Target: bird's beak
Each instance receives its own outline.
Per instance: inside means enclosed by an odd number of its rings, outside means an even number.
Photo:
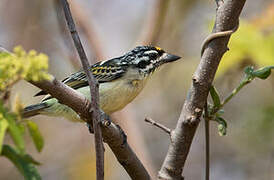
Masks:
[[[179,56],[166,53],[164,53],[162,57],[163,62],[166,63],[172,62],[180,59],[182,57]]]

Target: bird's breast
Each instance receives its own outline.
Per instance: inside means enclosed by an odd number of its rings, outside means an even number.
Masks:
[[[100,83],[99,88],[99,93],[100,107],[105,113],[110,114],[123,108],[129,103],[141,92],[145,85],[148,79],[148,77],[143,77],[145,76],[141,74],[135,69],[129,69],[126,74],[122,77],[112,81],[103,83]],[[90,99],[90,95],[89,88],[85,87],[78,90]]]
[[[108,114],[110,114],[123,108],[135,98],[141,91],[144,87],[146,82],[146,79],[140,80],[141,79],[126,80],[120,79],[122,80],[118,80],[110,82],[100,84],[99,90],[100,98],[100,107]]]

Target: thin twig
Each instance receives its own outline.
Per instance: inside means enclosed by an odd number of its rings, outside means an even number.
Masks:
[[[92,21],[92,17],[89,16],[91,15],[86,14],[83,7],[81,7],[78,1],[70,0],[70,3],[73,11],[75,15],[74,16],[76,20],[77,23],[82,30],[92,51],[95,55],[94,61],[92,61],[92,63],[96,63],[99,60],[103,60],[104,58],[103,48],[100,46],[102,46],[102,42],[100,40],[98,33],[95,32],[96,29],[95,28],[93,25]]]
[[[206,101],[204,108],[204,115],[205,131],[205,155],[206,159],[205,164],[205,180],[209,180],[210,174],[210,141],[209,128],[209,124],[210,120],[208,114],[208,108],[207,103]]]
[[[187,157],[197,128],[201,117],[204,106],[207,100],[209,89],[211,85],[223,54],[227,51],[227,46],[230,36],[216,39],[210,41],[204,51],[200,62],[192,78],[192,84],[188,94],[189,94],[183,106],[180,117],[174,130],[171,136],[172,143],[170,145],[166,156],[158,175],[159,179],[172,179],[177,180],[182,179],[182,174],[185,163]],[[217,9],[215,25],[213,31],[214,32],[222,32],[237,26],[239,16],[245,3],[245,0],[226,0],[222,6]]]
[[[252,81],[247,80],[243,80],[238,87],[237,87],[231,92],[232,93],[228,95],[221,104],[220,108],[221,108],[227,103],[231,100],[231,98],[235,96],[243,87],[251,82]]]
[[[70,62],[75,69],[79,69],[80,65],[81,67],[81,62],[77,59],[78,55],[72,50],[74,47],[70,37],[71,36],[69,31],[68,31],[66,23],[64,20],[64,15],[61,1],[59,0],[55,0],[53,1],[56,15],[59,34],[61,35],[64,45],[66,46],[67,52],[65,52]]]
[[[245,79],[247,78],[243,79],[240,83],[239,86],[236,87],[222,102],[218,108],[214,108],[212,112],[211,111],[211,115],[213,115],[218,112],[218,111],[224,107],[224,105],[228,103],[241,89],[252,81],[253,80]]]
[[[99,180],[103,180],[104,178],[104,150],[103,146],[102,135],[100,125],[100,120],[99,99],[99,87],[98,83],[92,74],[90,70],[90,66],[88,62],[87,57],[84,50],[75,26],[67,0],[61,0],[63,7],[67,23],[75,46],[77,50],[84,70],[88,78],[89,86],[90,86],[91,100],[91,105],[90,112],[92,112],[92,117],[88,119],[88,123],[93,126],[95,142],[96,160],[96,179]]]
[[[171,130],[165,126],[161,124],[156,122],[150,118],[145,118],[145,122],[151,123],[150,124],[155,126],[159,128],[170,135],[171,134]]]

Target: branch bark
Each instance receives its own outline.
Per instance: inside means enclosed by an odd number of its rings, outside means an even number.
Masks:
[[[104,178],[104,150],[102,138],[102,134],[100,126],[100,119],[99,98],[99,85],[95,78],[92,74],[90,70],[90,66],[78,34],[72,17],[69,5],[67,1],[68,0],[61,0],[63,7],[64,12],[68,27],[71,33],[72,38],[74,42],[74,44],[77,50],[84,70],[87,76],[90,89],[91,99],[91,105],[89,111],[91,113],[87,120],[88,124],[93,125],[95,143],[96,159],[96,179],[99,180],[103,180]]]
[[[208,114],[208,106],[206,101],[204,108],[204,115],[205,131],[205,180],[209,180],[210,178],[210,143],[209,128],[210,128],[209,126],[210,120]]]
[[[118,161],[124,168],[132,179],[135,180],[141,179],[146,180],[151,178],[141,162],[128,144],[125,138],[125,134],[120,127],[109,121],[104,119],[100,124],[104,141],[107,143],[115,155]],[[91,117],[89,109],[90,111],[91,104],[89,100],[85,98],[82,94],[78,92],[64,84],[54,78],[54,79],[50,81],[34,82],[29,82],[38,87],[48,93],[53,97],[57,99],[61,103],[66,105],[70,107],[81,116],[84,121]]]
[[[188,97],[185,102],[179,119],[175,128],[171,135],[171,143],[160,171],[158,175],[159,179],[183,179],[182,173],[187,156],[195,133],[199,123],[203,108],[206,102],[210,86],[213,80],[220,61],[223,55],[227,50],[227,46],[230,36],[213,39],[205,49],[199,65],[198,66],[193,76],[191,88],[188,93]],[[213,31],[213,33],[232,29],[237,25],[239,16],[245,3],[245,0],[227,0],[217,8],[215,24]]]
[[[171,130],[165,126],[161,124],[156,122],[150,118],[145,118],[145,122],[149,123],[154,126],[162,130],[168,134],[170,137],[171,131]]]
[[[86,37],[91,50],[94,52],[96,58],[92,61],[92,63],[96,63],[96,59],[98,60],[102,60],[104,59],[104,55],[102,45],[102,43],[99,37],[99,34],[95,32],[96,28],[95,27],[91,21],[92,17],[86,13],[85,12],[83,8],[83,7],[80,6],[79,2],[73,0],[69,0],[69,2],[71,5],[72,11],[74,12],[76,21],[79,26],[78,26],[83,32],[85,37]]]

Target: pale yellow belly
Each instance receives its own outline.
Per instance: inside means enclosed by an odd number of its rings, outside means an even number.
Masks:
[[[131,82],[127,82],[127,83],[122,81],[118,82],[104,83],[100,85],[100,105],[101,109],[108,114],[110,114],[123,108],[129,103],[140,93],[143,88],[145,83],[144,81],[139,81],[135,80]]]
[[[126,80],[118,80],[110,82],[105,83],[101,83],[99,87],[99,101],[100,107],[106,114],[110,114],[123,108],[135,98],[141,91],[144,87],[147,80],[145,79],[141,81],[139,80],[124,81]],[[61,104],[54,98],[46,101],[52,105],[48,108],[45,109],[40,113],[52,116],[63,116],[72,121],[81,121],[80,116],[69,107],[65,105]],[[89,87],[84,87],[76,90],[80,92],[90,100],[90,94]]]
[[[146,80],[138,81],[140,80],[126,81],[120,80],[116,80],[116,81],[104,83],[101,83],[99,87],[100,101],[100,107],[105,113],[110,114],[123,108],[135,98],[141,91],[144,87],[146,82]],[[90,99],[90,96],[88,87],[85,87],[78,90]]]

